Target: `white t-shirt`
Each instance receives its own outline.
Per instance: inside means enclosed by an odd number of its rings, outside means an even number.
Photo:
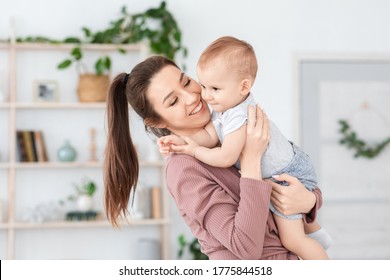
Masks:
[[[270,141],[267,149],[262,158],[262,172],[263,178],[268,178],[288,165],[294,156],[294,152],[291,144],[272,121],[269,121],[270,127]],[[227,134],[231,133],[247,123],[247,116],[248,106],[250,105],[254,106],[256,103],[251,93],[246,100],[234,107],[224,112],[218,112],[212,111],[211,118],[219,138],[222,144],[224,138]],[[234,165],[240,170],[240,164],[238,160]]]

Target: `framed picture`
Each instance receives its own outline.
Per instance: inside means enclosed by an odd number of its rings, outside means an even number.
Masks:
[[[33,101],[36,102],[58,102],[59,100],[59,86],[58,81],[54,80],[35,80],[33,83]]]
[[[294,111],[300,117],[296,119],[299,131],[301,146],[314,163],[318,179],[318,183],[324,195],[324,206],[319,212],[320,222],[332,236],[334,243],[327,252],[332,259],[388,259],[390,250],[390,223],[383,221],[390,221],[390,183],[389,176],[383,174],[390,174],[390,147],[388,146],[374,158],[354,157],[356,150],[350,149],[340,142],[343,136],[339,120],[347,121],[354,134],[353,138],[361,140],[371,147],[375,147],[390,135],[390,54],[302,54],[296,57],[294,68],[296,91]]]

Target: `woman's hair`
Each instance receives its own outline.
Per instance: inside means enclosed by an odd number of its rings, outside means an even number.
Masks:
[[[118,217],[122,214],[126,216],[131,192],[135,192],[138,180],[139,170],[139,165],[137,153],[130,134],[128,101],[137,114],[143,119],[149,118],[156,121],[161,119],[155,111],[147,98],[147,92],[152,78],[165,67],[169,65],[179,68],[174,62],[162,56],[152,56],[135,66],[132,70],[130,74],[122,73],[116,76],[110,86],[107,98],[107,115],[108,135],[107,144],[105,149],[104,170],[104,191],[105,211],[108,219],[113,225],[118,226]],[[169,130],[165,129],[149,127],[145,124],[145,130],[152,133],[158,137],[171,134]]]
[[[250,77],[254,83],[256,77],[258,68],[255,52],[252,46],[248,43],[242,40],[229,36],[225,36],[219,38],[211,43],[202,53],[199,59],[198,63],[198,67],[202,68],[206,67],[216,59],[222,59],[231,70],[235,71],[239,74],[241,78],[246,78]]]

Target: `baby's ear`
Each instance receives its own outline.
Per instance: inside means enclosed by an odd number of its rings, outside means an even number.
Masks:
[[[242,80],[241,85],[241,90],[240,94],[244,96],[249,94],[250,90],[251,90],[252,84],[251,80],[247,79],[243,79],[245,80]]]
[[[166,125],[151,118],[145,118],[144,120],[144,124],[149,127],[158,128],[164,128],[168,127]]]

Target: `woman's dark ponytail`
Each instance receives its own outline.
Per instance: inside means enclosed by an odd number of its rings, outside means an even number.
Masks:
[[[108,136],[107,145],[105,150],[104,171],[104,181],[105,189],[104,193],[105,209],[106,215],[108,219],[113,225],[118,226],[118,217],[121,215],[126,216],[131,192],[135,193],[139,174],[139,166],[137,154],[130,134],[128,102],[134,110],[143,120],[150,119],[157,122],[162,119],[155,111],[147,98],[147,94],[149,86],[153,77],[166,66],[172,66],[178,68],[174,62],[162,56],[151,56],[138,64],[133,68],[130,74],[123,73],[118,75],[111,84],[107,99],[107,110]],[[149,127],[145,126],[146,131],[153,133],[157,137],[170,134],[170,131],[165,128],[159,128]]]
[[[130,134],[129,119],[129,114],[127,98],[125,94],[128,74],[122,73],[115,78],[110,87],[107,98],[107,114],[108,136],[105,152],[104,169],[104,179],[105,191],[104,195],[105,203],[105,210],[107,218],[113,225],[118,226],[118,217],[122,214],[126,217],[131,192],[135,192],[136,186],[138,181],[139,169],[139,165],[137,153]]]

